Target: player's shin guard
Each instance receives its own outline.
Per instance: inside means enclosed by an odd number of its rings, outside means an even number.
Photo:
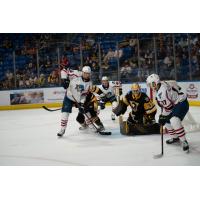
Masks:
[[[97,116],[93,118],[93,122],[98,126],[98,130],[100,131],[104,131],[105,129],[103,124],[98,116]]]
[[[88,113],[90,112],[86,113],[87,117],[85,120],[87,126],[94,132],[96,131],[95,126],[94,128],[94,124],[92,124],[93,122],[93,120],[90,113]]]

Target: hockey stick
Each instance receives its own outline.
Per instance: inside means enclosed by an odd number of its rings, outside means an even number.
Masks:
[[[161,153],[156,155],[154,155],[154,157],[155,159],[160,158],[163,156],[164,152],[163,139],[163,127],[161,124],[160,128],[161,138]]]
[[[61,110],[61,108],[55,109],[50,109],[45,106],[42,106],[44,109],[51,112]]]
[[[98,133],[102,135],[111,135],[111,132],[109,132],[99,131],[98,129],[92,121],[91,122],[91,123]],[[79,104],[73,95],[72,96],[72,97],[77,105],[78,108],[80,108],[80,105]],[[87,114],[85,111],[84,114],[89,121],[92,119],[87,115]]]
[[[115,94],[117,98],[117,102],[119,105],[120,99],[120,86],[116,86],[115,89]],[[120,133],[121,131],[121,126],[123,122],[123,117],[121,114],[119,117]]]

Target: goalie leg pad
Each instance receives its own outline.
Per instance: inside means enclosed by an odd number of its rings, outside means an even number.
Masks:
[[[120,130],[121,134],[129,136],[138,135],[147,135],[156,134],[160,134],[160,125],[158,123],[145,125],[141,124],[130,124],[126,122],[128,121],[123,121],[120,125]]]

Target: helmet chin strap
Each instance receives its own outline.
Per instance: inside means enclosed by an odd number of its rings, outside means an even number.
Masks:
[[[158,83],[156,86],[156,90],[158,91],[161,86],[161,83]]]
[[[82,80],[85,82],[89,82],[90,81],[90,77],[86,78],[85,79],[82,75]]]

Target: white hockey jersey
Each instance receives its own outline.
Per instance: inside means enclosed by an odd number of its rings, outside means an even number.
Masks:
[[[75,100],[73,99],[75,98],[77,102],[82,103],[84,103],[87,95],[90,89],[91,87],[92,89],[92,82],[90,81],[87,82],[83,81],[82,76],[82,72],[77,70],[69,70],[63,69],[61,72],[61,79],[65,79],[69,78],[70,82],[68,89],[67,87],[66,95],[69,99],[75,102]],[[72,96],[73,96],[75,97],[73,98]]]
[[[181,91],[178,85],[175,85],[173,86],[166,82],[162,82],[160,87],[156,94],[156,99],[158,103],[159,106],[163,108],[162,110],[162,114],[166,116],[170,114],[175,105],[179,103],[180,102],[184,101],[186,99],[186,95]]]
[[[100,90],[104,93],[100,95],[100,97],[104,97],[109,98],[113,96],[115,96],[115,87],[116,87],[114,83],[115,82],[109,81],[109,87],[108,88],[104,88],[103,85],[99,86]]]

